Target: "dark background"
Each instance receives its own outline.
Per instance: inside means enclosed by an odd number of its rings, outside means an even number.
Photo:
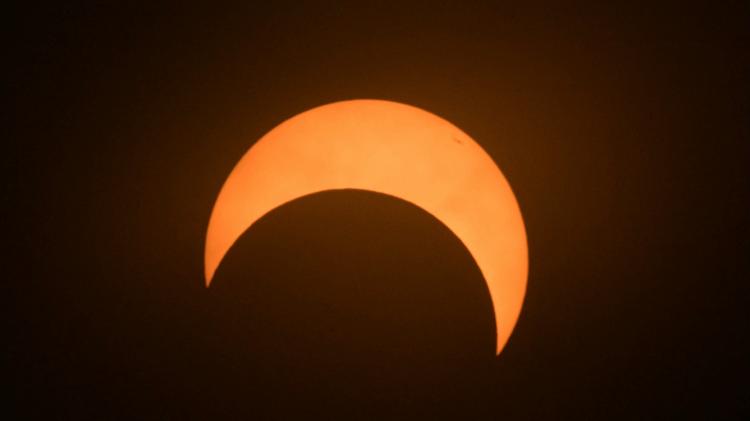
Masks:
[[[366,417],[518,419],[645,418],[685,415],[739,419],[748,412],[746,274],[748,126],[747,3],[622,6],[595,4],[585,6],[442,4],[432,2],[355,7],[283,4],[229,8],[208,2],[201,6],[58,5],[6,10],[5,92],[12,105],[4,138],[6,252],[5,383],[10,385],[8,412],[16,418],[351,418]],[[504,171],[520,202],[529,238],[530,272],[526,301],[512,337],[498,359],[493,356],[494,328],[489,297],[477,267],[459,240],[432,216],[395,198],[347,190],[310,196],[275,210],[243,235],[225,259],[210,290],[202,286],[204,237],[212,205],[229,171],[254,141],[283,120],[320,104],[354,98],[388,99],[424,108],[456,124],[480,143]]]

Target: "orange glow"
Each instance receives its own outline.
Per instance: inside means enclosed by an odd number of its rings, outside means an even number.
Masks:
[[[332,189],[361,189],[387,194],[402,199],[422,208],[444,223],[465,245],[477,263],[487,283],[494,307],[497,335],[497,354],[504,347],[517,321],[525,293],[528,268],[527,240],[519,207],[509,185],[494,162],[478,144],[454,125],[426,111],[403,104],[378,100],[351,100],[324,105],[299,114],[277,126],[250,148],[230,174],[221,190],[210,218],[205,248],[205,279],[208,286],[221,260],[240,235],[267,212],[301,196]]]

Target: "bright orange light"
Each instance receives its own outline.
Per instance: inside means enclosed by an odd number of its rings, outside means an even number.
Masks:
[[[326,190],[347,188],[367,190],[391,195],[415,204],[438,218],[461,239],[476,261],[487,283],[493,304],[497,331],[497,354],[504,347],[517,321],[525,294],[528,266],[526,234],[518,205],[509,185],[494,162],[478,144],[454,125],[426,111],[399,103],[377,100],[354,100],[328,104],[299,114],[277,126],[252,146],[232,171],[222,188],[210,217],[205,250],[205,274],[207,287],[226,252],[243,232],[266,213],[285,203],[305,195]]]

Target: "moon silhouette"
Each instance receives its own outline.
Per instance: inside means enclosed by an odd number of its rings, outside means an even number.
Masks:
[[[216,269],[231,246],[254,222],[273,209],[302,196],[327,190],[344,189],[359,189],[387,194],[409,202],[427,211],[441,221],[464,243],[482,272],[492,299],[496,328],[496,354],[503,349],[518,319],[525,294],[528,270],[528,253],[525,229],[518,204],[508,183],[489,155],[465,133],[448,121],[416,107],[384,100],[350,100],[320,106],[294,116],[271,130],[249,149],[232,171],[222,187],[209,220],[205,252],[205,282],[209,286]]]

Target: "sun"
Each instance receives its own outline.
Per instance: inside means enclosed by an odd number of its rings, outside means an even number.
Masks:
[[[301,113],[281,123],[255,143],[236,165],[222,187],[209,220],[205,251],[205,278],[207,287],[223,257],[241,234],[266,213],[292,200],[312,193],[337,189],[360,189],[394,196],[424,209],[445,224],[465,244],[482,272],[492,299],[497,332],[497,354],[503,349],[518,319],[525,294],[528,270],[528,253],[526,235],[519,206],[509,184],[493,160],[471,137],[449,122],[429,112],[408,105],[382,100],[351,100],[324,105]]]

